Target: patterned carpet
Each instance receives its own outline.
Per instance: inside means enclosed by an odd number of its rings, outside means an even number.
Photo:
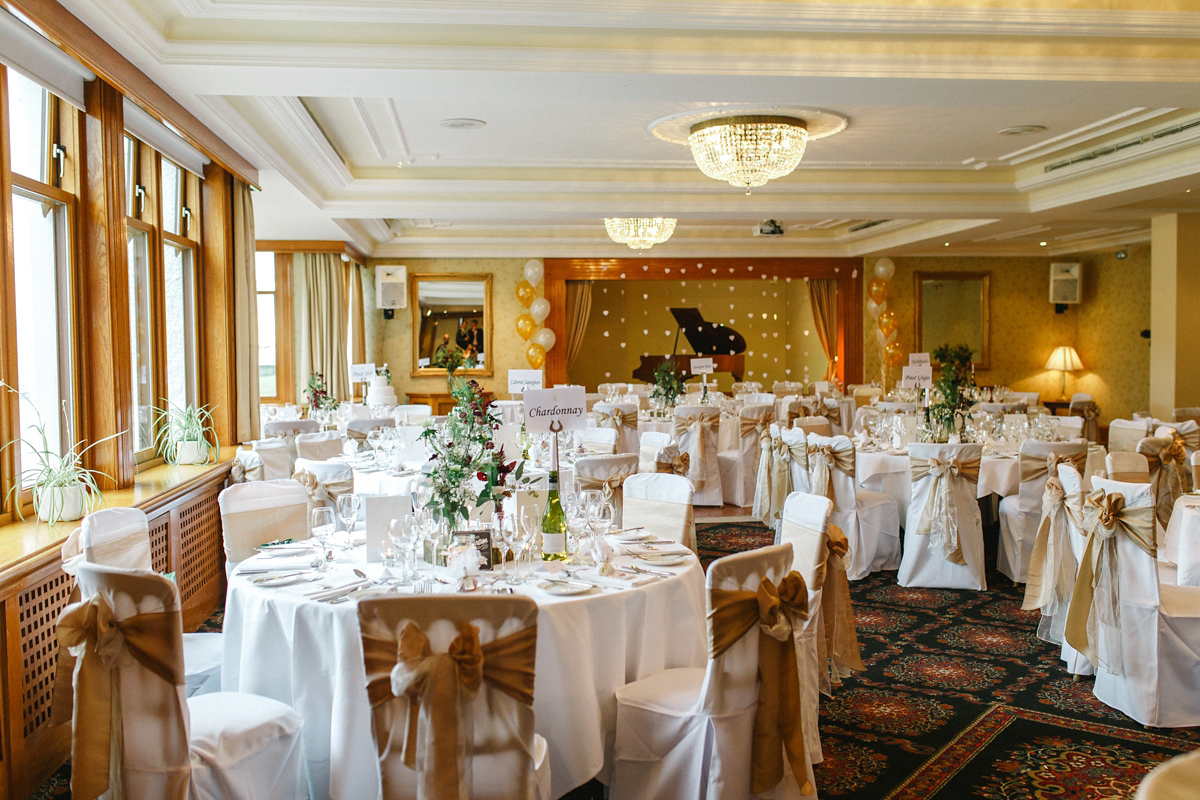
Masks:
[[[876,574],[851,585],[857,626],[867,671],[848,678],[831,698],[822,698],[820,728],[824,761],[815,769],[820,797],[856,800],[951,800],[968,797],[992,800],[1130,799],[1140,779],[1149,769],[1174,755],[1200,747],[1200,729],[1147,729],[1101,703],[1091,694],[1091,679],[1074,682],[1061,666],[1056,648],[1036,638],[1037,615],[1020,610],[1021,591],[999,575],[989,576],[990,591],[980,592],[898,587],[894,572]],[[700,522],[697,527],[698,546],[705,566],[717,557],[771,543],[772,533],[755,522]],[[38,800],[69,797],[69,767],[64,767],[33,796]],[[572,800],[603,798],[603,788],[595,781],[567,795]],[[204,628],[219,629],[219,611]]]

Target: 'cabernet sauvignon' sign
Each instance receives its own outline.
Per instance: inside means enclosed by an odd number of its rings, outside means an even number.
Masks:
[[[529,390],[524,393],[523,398],[527,432],[573,431],[585,429],[587,421],[585,392],[583,387],[563,387],[554,389]]]

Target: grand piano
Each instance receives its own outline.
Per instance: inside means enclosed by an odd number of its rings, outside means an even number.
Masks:
[[[676,374],[682,381],[693,377],[690,367],[691,357],[709,357],[713,359],[715,373],[731,373],[735,381],[741,381],[744,370],[744,353],[747,346],[744,337],[732,328],[716,323],[705,321],[698,308],[671,308],[670,310],[678,325],[672,355],[653,355],[640,357],[641,364],[632,372],[632,378],[654,384],[654,373],[662,363],[672,363]],[[679,337],[681,331],[694,352],[690,354],[677,354]]]

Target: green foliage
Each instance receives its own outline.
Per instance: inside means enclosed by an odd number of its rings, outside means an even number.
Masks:
[[[220,446],[219,441],[213,429],[211,409],[207,406],[179,406],[168,403],[166,408],[154,407],[156,433],[155,440],[156,450],[168,463],[178,464],[179,445],[184,442],[196,442],[204,445],[206,452],[205,464],[216,462]]]
[[[306,387],[306,392],[309,402],[310,408],[314,410],[335,410],[339,407],[340,403],[334,396],[330,394],[326,386],[323,373],[315,372],[310,374]]]
[[[674,359],[660,363],[655,372],[654,379],[654,387],[651,392],[651,398],[660,398],[668,405],[673,405],[683,392],[684,385],[675,372]]]
[[[941,364],[941,372],[934,384],[930,404],[927,410],[929,426],[937,439],[943,439],[957,429],[957,419],[961,416],[967,416],[972,403],[966,396],[966,389],[976,384],[970,370],[972,351],[966,344],[952,345],[947,344],[934,349],[931,354],[933,359]]]

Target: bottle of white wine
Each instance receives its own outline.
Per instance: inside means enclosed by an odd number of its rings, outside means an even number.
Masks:
[[[542,557],[544,561],[563,561],[568,559],[567,544],[567,521],[561,505],[559,490],[559,483],[557,435],[551,445],[551,466],[549,474],[548,497],[541,523],[542,539]]]

